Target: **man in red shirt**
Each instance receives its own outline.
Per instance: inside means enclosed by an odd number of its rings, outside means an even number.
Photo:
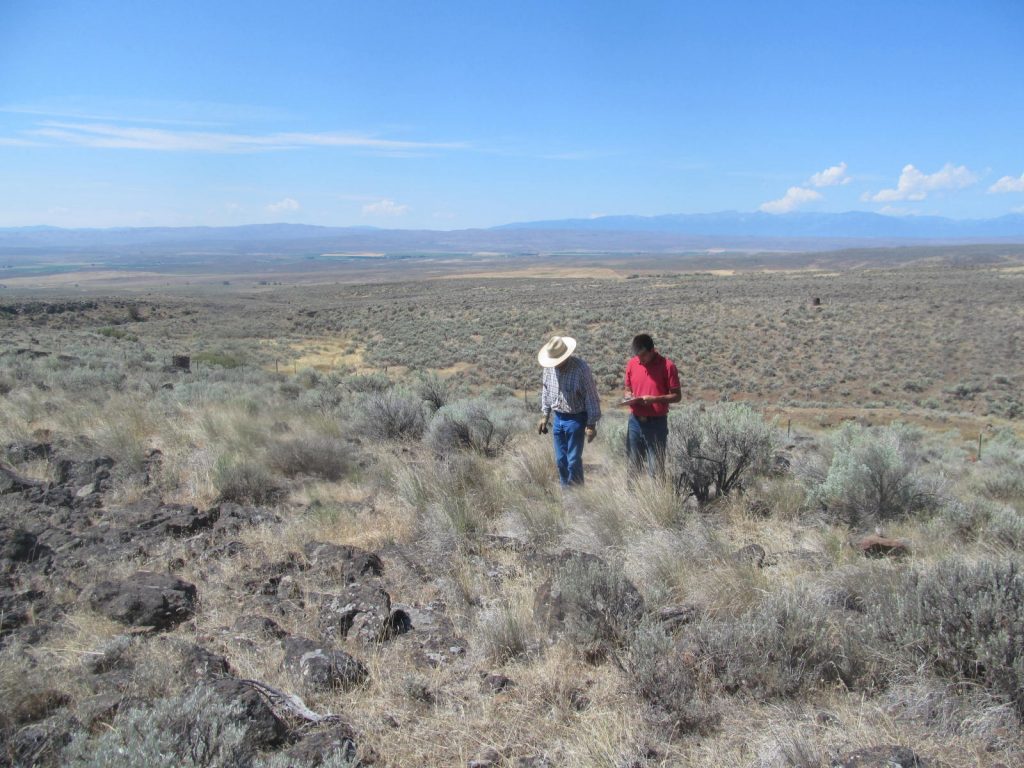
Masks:
[[[625,374],[625,401],[629,403],[631,414],[628,425],[627,442],[629,461],[629,477],[632,481],[646,465],[647,472],[652,478],[663,476],[668,433],[668,413],[670,404],[681,401],[681,389],[675,364],[655,350],[653,339],[649,334],[637,334],[632,341],[633,356],[627,364]]]

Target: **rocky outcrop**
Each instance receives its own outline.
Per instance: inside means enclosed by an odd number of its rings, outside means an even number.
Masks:
[[[909,748],[901,746],[887,745],[855,750],[833,760],[830,768],[925,768],[926,763]]]
[[[283,642],[285,653],[283,664],[284,668],[301,678],[304,685],[313,690],[321,690],[335,688],[349,688],[364,682],[368,676],[367,668],[356,659],[344,651],[336,650],[325,644],[299,637],[288,637]]]
[[[194,615],[197,601],[197,591],[195,586],[173,575],[148,572],[138,572],[128,579],[99,582],[92,590],[89,596],[89,604],[94,610],[111,619],[133,627],[147,627],[157,630],[171,629]]]

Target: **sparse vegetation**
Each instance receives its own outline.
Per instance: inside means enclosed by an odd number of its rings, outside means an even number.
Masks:
[[[464,280],[306,287],[273,286],[254,304],[240,294],[68,301],[58,311],[0,312],[0,456],[26,488],[0,475],[0,762],[29,765],[345,766],[461,765],[491,746],[507,765],[529,757],[559,765],[822,765],[838,750],[877,743],[880,732],[951,768],[1024,763],[1024,585],[1024,451],[1013,407],[1024,372],[1007,345],[1021,312],[1016,274],[978,268],[718,276],[651,273],[632,265],[633,280],[587,281],[585,306],[573,280]],[[681,369],[685,404],[673,407],[668,479],[626,485],[625,413],[610,407],[586,453],[587,486],[563,494],[553,469],[550,440],[533,432],[538,379],[533,342],[564,321],[549,314],[556,296],[605,393],[617,393],[635,312]],[[90,600],[97,583],[129,583],[139,572],[196,585],[197,599],[160,632],[125,626]],[[298,697],[309,712],[341,714],[346,723],[287,720],[281,743],[259,742],[231,703],[202,692],[218,679],[257,681]],[[865,528],[908,544],[904,559],[868,559],[851,545]],[[987,301],[983,318],[963,308],[962,297],[975,292]],[[366,671],[359,684],[340,685],[336,676],[359,663]],[[308,736],[325,737],[315,759],[294,750]],[[178,354],[192,354],[190,371],[169,366]],[[806,295],[830,297],[812,311]]]
[[[674,478],[677,493],[694,496],[698,502],[705,503],[714,498],[725,496],[741,485],[746,475],[754,471],[766,468],[772,452],[772,437],[771,426],[765,423],[761,416],[744,404],[719,404],[708,408],[698,405],[687,406],[672,416],[666,464]]]
[[[826,512],[840,522],[856,528],[934,510],[940,502],[936,479],[925,476],[921,471],[915,432],[900,424],[870,429],[848,422],[833,438],[831,465],[822,483],[811,489],[812,497]]]

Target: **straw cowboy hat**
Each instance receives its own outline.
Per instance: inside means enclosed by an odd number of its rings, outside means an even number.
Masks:
[[[576,340],[567,336],[553,336],[541,349],[538,354],[538,362],[543,367],[554,367],[559,365],[571,356],[577,344]]]

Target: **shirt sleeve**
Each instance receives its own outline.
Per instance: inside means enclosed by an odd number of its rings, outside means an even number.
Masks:
[[[669,390],[681,389],[680,384],[677,367],[672,361],[667,361],[667,377]]]
[[[540,400],[541,412],[545,415],[551,414],[552,406],[551,399],[549,393],[549,377],[546,369],[542,376],[542,384]]]
[[[602,416],[599,397],[594,377],[588,365],[583,368],[583,381],[587,418],[587,426],[595,426]]]
[[[624,381],[624,388],[627,390],[632,391],[631,381],[632,359],[630,359],[627,363],[625,370]]]

